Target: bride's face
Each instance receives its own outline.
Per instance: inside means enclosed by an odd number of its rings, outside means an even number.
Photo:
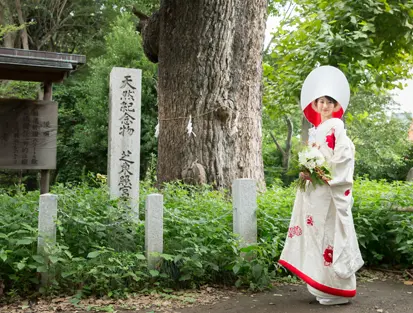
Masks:
[[[332,118],[333,113],[335,105],[333,101],[330,100],[325,97],[321,97],[317,99],[316,104],[317,111],[319,112],[322,118],[322,120],[324,120]]]

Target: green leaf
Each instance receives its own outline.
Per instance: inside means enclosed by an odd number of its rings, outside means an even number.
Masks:
[[[174,256],[167,254],[161,254],[160,256],[164,259],[168,261],[172,261],[174,260]]]
[[[43,265],[42,266],[38,266],[37,269],[36,269],[38,273],[47,273],[48,271],[48,270],[47,266]]]
[[[93,251],[88,254],[87,257],[88,258],[92,259],[98,257],[102,252],[98,250],[97,251]]]
[[[33,243],[33,242],[37,240],[36,238],[32,238],[26,237],[26,238],[18,240],[16,243],[16,245],[29,245]]]
[[[149,272],[152,277],[158,277],[160,273],[158,272],[160,271],[154,270],[150,270]]]
[[[249,245],[251,246],[244,247],[240,249],[241,252],[246,253],[257,250],[260,248],[256,245]]]
[[[45,262],[45,258],[41,255],[34,255],[32,256],[33,260],[34,260],[39,263],[42,264],[46,263]]]
[[[24,262],[20,262],[17,264],[17,268],[20,270],[21,270],[26,267],[26,263]]]
[[[139,260],[146,260],[146,257],[142,254],[135,254],[135,257]]]
[[[66,278],[70,276],[71,276],[77,272],[78,271],[71,271],[67,272],[62,272],[62,278]]]
[[[192,275],[188,273],[184,275],[182,275],[179,279],[179,281],[186,281],[190,280],[192,276]]]
[[[72,297],[69,301],[71,304],[76,305],[82,300],[76,297],[73,298]]]
[[[59,261],[59,257],[57,256],[49,256],[49,259],[53,265],[54,264],[57,263]]]
[[[256,280],[262,275],[263,267],[261,264],[255,264],[252,268],[252,272],[253,276]]]
[[[176,256],[175,255],[174,262],[176,263],[182,259],[184,257],[180,254]]]

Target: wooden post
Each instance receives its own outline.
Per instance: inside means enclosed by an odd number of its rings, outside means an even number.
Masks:
[[[50,171],[48,170],[41,170],[40,175],[41,175],[40,180],[40,194],[45,194],[49,192],[50,186]],[[52,83],[50,82],[44,82],[43,85],[43,89],[44,91],[43,96],[43,100],[50,101],[52,100]]]

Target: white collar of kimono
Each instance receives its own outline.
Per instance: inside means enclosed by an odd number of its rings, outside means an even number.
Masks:
[[[316,131],[322,133],[330,131],[333,128],[337,129],[335,130],[344,129],[344,124],[342,120],[338,118],[331,118],[323,122],[316,127]]]

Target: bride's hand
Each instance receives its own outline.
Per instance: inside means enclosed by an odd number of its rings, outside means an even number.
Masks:
[[[310,177],[309,173],[304,172],[300,172],[300,177],[303,179],[311,181],[311,177]]]
[[[318,143],[314,142],[312,145],[312,147],[316,147],[314,148],[320,149],[320,145]]]
[[[329,183],[330,179],[324,179],[322,180],[326,183],[325,184],[329,185]]]

